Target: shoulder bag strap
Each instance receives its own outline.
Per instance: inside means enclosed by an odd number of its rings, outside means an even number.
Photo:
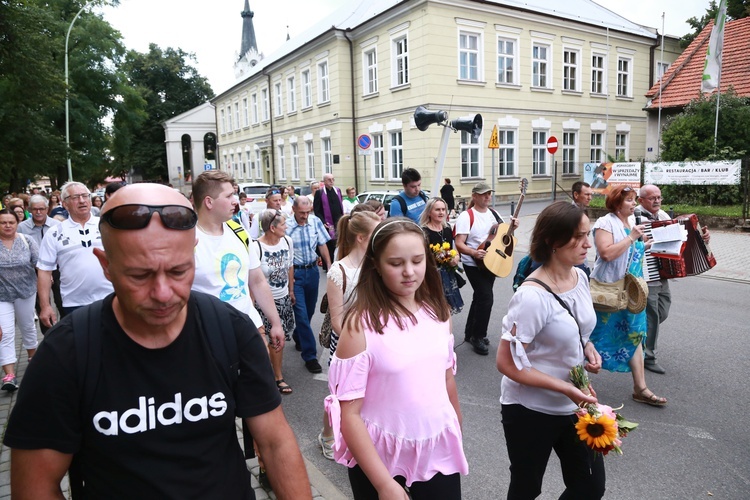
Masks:
[[[556,294],[552,290],[547,284],[538,279],[529,277],[524,280],[534,282],[540,285],[554,297],[557,301],[570,315],[575,321],[579,331],[579,338],[582,346],[585,350],[585,345],[583,341],[582,336],[581,330],[577,320],[568,305]]]

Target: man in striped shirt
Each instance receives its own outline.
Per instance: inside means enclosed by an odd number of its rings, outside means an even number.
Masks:
[[[331,262],[326,244],[330,237],[321,220],[313,214],[312,202],[307,197],[299,196],[293,202],[293,216],[288,219],[286,234],[292,238],[294,247],[294,292],[296,301],[294,305],[294,310],[296,326],[293,335],[295,346],[300,351],[306,367],[311,373],[320,373],[322,368],[317,359],[317,346],[316,339],[310,324],[317,302],[320,274],[317,263],[316,247],[328,270]]]

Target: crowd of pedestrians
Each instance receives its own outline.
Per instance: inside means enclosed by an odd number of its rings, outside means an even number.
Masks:
[[[150,184],[108,187],[102,200],[81,183],[68,182],[57,192],[5,199],[0,218],[0,365],[3,369],[2,391],[21,389],[4,441],[13,449],[12,471],[14,494],[56,494],[62,477],[70,470],[71,482],[96,497],[118,484],[132,496],[174,496],[176,492],[242,497],[252,490],[234,434],[234,416],[243,417],[246,456],[258,453],[262,479],[281,499],[311,497],[297,443],[280,407],[283,396],[293,394],[294,380],[284,379],[283,348],[291,340],[310,374],[321,373],[318,338],[310,323],[318,307],[321,272],[325,274],[330,327],[329,385],[318,442],[324,456],[347,467],[355,498],[461,499],[461,476],[469,473],[463,449],[462,419],[455,379],[457,360],[451,316],[464,310],[463,272],[472,288],[463,340],[480,356],[490,353],[489,321],[494,305],[495,275],[483,265],[488,237],[504,219],[491,206],[494,190],[482,181],[472,188],[471,202],[452,227],[447,223],[455,203],[449,178],[438,197],[429,198],[422,190],[419,171],[404,169],[401,190],[386,210],[378,200],[358,204],[352,187],[342,192],[331,173],[314,185],[310,196],[296,195],[292,186],[269,188],[262,211],[254,213],[228,173],[208,171],[195,178],[190,200],[171,188]],[[571,202],[555,202],[540,213],[531,240],[532,271],[512,298],[502,322],[496,364],[502,375],[502,421],[512,470],[508,498],[538,497],[548,459],[553,449],[562,462],[567,498],[601,498],[605,492],[604,463],[575,434],[577,405],[596,401],[596,392],[584,393],[568,380],[568,371],[578,363],[594,374],[602,369],[632,373],[634,401],[656,406],[668,404],[647,387],[644,370],[665,373],[656,360],[656,336],[669,311],[669,284],[651,282],[648,309],[640,313],[594,311],[588,284],[587,250],[594,244],[597,256],[591,276],[602,282],[616,282],[628,272],[640,277],[650,242],[633,216],[637,205],[654,218],[662,218],[658,187],[613,187],[606,199],[609,214],[592,223],[586,211],[592,195],[590,185],[575,183]],[[35,357],[22,382],[16,376],[15,332],[18,325],[29,360]],[[45,340],[37,353],[36,313]],[[55,416],[40,426],[41,413]]]

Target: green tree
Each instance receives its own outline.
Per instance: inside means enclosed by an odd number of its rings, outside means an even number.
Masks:
[[[122,67],[137,95],[130,96],[130,112],[138,121],[127,120],[127,126],[122,126],[115,120],[116,132],[113,145],[113,155],[115,159],[115,168],[123,170],[131,167],[134,174],[148,180],[168,180],[167,163],[163,122],[203,103],[212,97],[213,93],[207,80],[189,63],[195,60],[195,56],[178,49],[168,48],[163,50],[154,44],[150,44],[148,54],[130,50],[126,56]],[[145,105],[145,115],[139,112],[138,103],[139,98]]]
[[[34,3],[21,0],[0,0],[0,127],[4,141],[3,153],[0,157],[0,184],[3,190],[17,191],[24,187],[27,181],[51,169],[64,157],[64,140],[50,123],[46,110],[57,108],[61,109],[64,101],[64,81],[51,53],[56,40],[47,28],[56,22],[49,10],[41,8]]]
[[[716,0],[711,0],[705,14],[699,18],[697,17],[692,17],[685,21],[693,28],[693,32],[684,35],[680,40],[680,44],[683,49],[687,47],[711,20],[715,19],[718,10],[718,6]],[[727,17],[730,19],[738,19],[750,16],[750,0],[727,0]]]
[[[714,148],[714,132],[716,121],[716,94],[691,101],[683,112],[667,120],[662,135],[662,144],[661,161],[735,160],[746,156],[750,138],[750,98],[740,97],[731,89],[720,96],[718,130]],[[738,186],[665,186],[663,190],[665,197],[674,203],[680,203],[712,205],[742,204],[742,194]]]
[[[64,80],[65,38],[72,21],[85,2],[78,0],[0,0],[0,115],[0,129],[8,146],[0,162],[0,174],[12,189],[22,188],[28,179],[48,175],[54,187],[67,180],[65,133],[65,87]],[[110,139],[107,117],[118,109],[125,82],[117,68],[125,52],[119,33],[98,15],[91,13],[93,3],[81,12],[70,34],[68,51],[69,65],[70,152],[74,178],[85,182],[102,176],[108,167]],[[107,0],[107,3],[117,4],[117,0]]]

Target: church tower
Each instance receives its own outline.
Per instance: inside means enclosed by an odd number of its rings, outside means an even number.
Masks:
[[[235,77],[239,80],[245,77],[259,61],[263,58],[263,54],[258,51],[253,22],[254,13],[250,9],[249,4],[249,0],[245,0],[244,9],[241,14],[243,20],[242,39],[240,52],[236,56],[236,61],[234,65],[234,69]]]

